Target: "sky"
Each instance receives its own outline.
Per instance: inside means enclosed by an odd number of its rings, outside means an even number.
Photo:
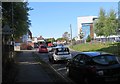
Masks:
[[[33,37],[37,37],[42,36],[45,38],[49,38],[54,37],[55,39],[60,38],[61,38],[64,33],[65,32],[71,33],[70,32],[70,25],[71,23],[72,33],[72,37],[78,36],[77,35],[77,17],[80,16],[97,16],[99,15],[99,11],[102,6],[103,10],[104,8],[107,14],[110,10],[110,9],[114,9],[117,13],[118,9],[118,2],[29,2],[29,7],[33,8],[34,9],[29,12],[30,15],[29,18],[31,20],[31,24],[30,29],[32,33]]]

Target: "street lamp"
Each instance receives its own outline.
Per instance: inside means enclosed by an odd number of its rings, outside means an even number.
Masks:
[[[70,29],[71,35],[70,33],[71,37],[71,46],[72,44],[72,28],[70,23]]]

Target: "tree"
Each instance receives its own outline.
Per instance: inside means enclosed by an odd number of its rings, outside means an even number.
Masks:
[[[2,42],[3,46],[2,44],[2,58],[3,72],[4,70],[3,75],[3,79],[2,81],[3,83],[7,81],[8,82],[12,81],[10,79],[6,79],[8,78],[7,76],[10,70],[11,67],[12,69],[12,65],[14,62],[14,55],[15,57],[14,50],[14,45],[11,46],[10,44],[6,44],[6,43],[11,41],[12,43],[13,41],[13,36],[16,40],[18,37],[18,39],[23,35],[27,33],[29,31],[30,34],[29,28],[30,24],[31,24],[29,18],[28,19],[29,14],[28,12],[32,9],[28,7],[28,3],[26,2],[2,2],[2,28],[3,28],[8,25],[12,31],[13,29],[14,31],[14,36],[13,34],[11,35],[7,35],[3,33]]]
[[[92,39],[89,34],[86,40],[86,42],[90,42]]]
[[[95,24],[95,29],[94,27],[96,35],[100,36],[104,35],[105,25],[104,27],[106,18],[105,11],[102,7],[100,10],[100,11],[98,19]]]
[[[49,38],[44,40],[46,40],[46,42],[55,42],[55,38]]]
[[[63,38],[67,41],[69,41],[70,35],[68,32],[64,32],[63,36],[62,34],[62,38]]]
[[[114,10],[112,9],[111,9],[106,18],[105,23],[105,28],[104,33],[105,31],[104,36],[106,36],[107,37],[111,35],[115,35],[116,33],[116,31],[118,27],[118,23],[116,18],[116,14]]]
[[[64,38],[58,38],[55,40],[60,41],[67,40]]]
[[[81,31],[79,35],[80,39],[83,39],[84,35],[83,31],[82,33]]]
[[[1,26],[8,25],[9,25],[11,29],[13,29],[15,31],[14,34],[14,38],[18,38],[27,33],[29,29],[30,24],[31,25],[28,15],[29,17],[29,13],[27,13],[31,10],[32,10],[29,6],[28,8],[28,3],[26,2],[3,2],[2,5],[3,16],[2,17],[2,23],[3,25]]]
[[[120,28],[120,0],[118,3],[118,28]]]
[[[100,11],[98,19],[96,23],[95,24],[95,32],[97,35],[98,36],[102,36],[102,35],[107,37],[111,35],[115,35],[116,33],[116,31],[118,27],[118,22],[116,18],[116,14],[114,10],[112,8],[108,14],[105,14],[105,11],[102,9],[100,9]]]

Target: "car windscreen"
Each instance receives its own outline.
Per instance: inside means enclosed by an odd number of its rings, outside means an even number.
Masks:
[[[120,65],[120,57],[115,56],[111,55],[106,55],[108,56],[104,55],[100,55],[100,56],[93,57],[93,61],[99,64],[106,64],[104,65],[108,64],[106,65],[110,64],[108,65],[117,64],[119,63]]]

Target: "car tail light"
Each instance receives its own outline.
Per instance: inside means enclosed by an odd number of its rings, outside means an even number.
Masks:
[[[101,70],[96,72],[98,73],[97,74],[102,76],[103,74],[104,76],[104,72]]]

